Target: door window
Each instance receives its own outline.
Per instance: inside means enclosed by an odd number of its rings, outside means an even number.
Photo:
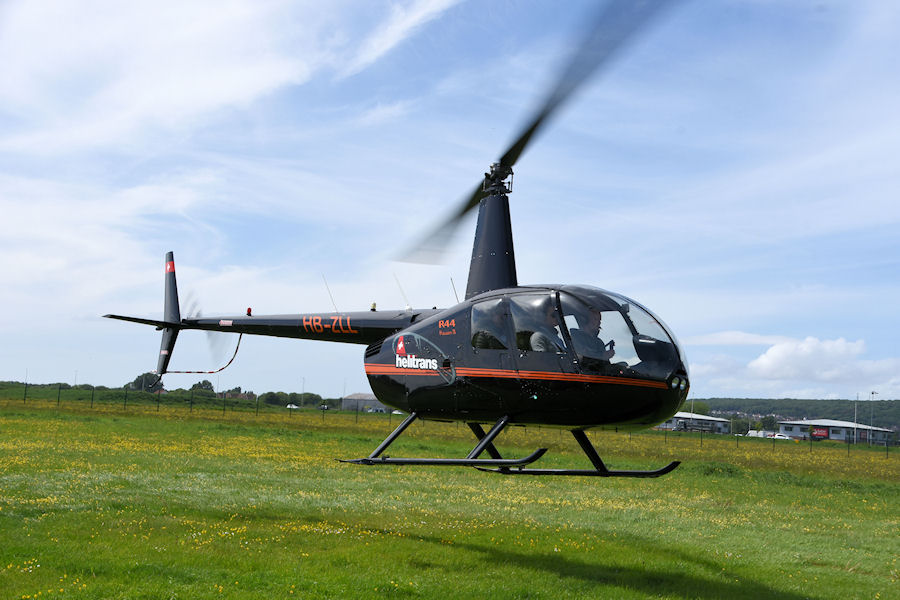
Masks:
[[[562,354],[566,352],[566,348],[555,300],[548,294],[525,294],[510,297],[510,310],[515,331],[515,340],[517,349],[522,351],[543,352]]]
[[[506,313],[502,298],[478,303],[472,306],[471,317],[472,347],[478,349],[494,349],[499,350],[509,348],[509,343],[507,329]]]

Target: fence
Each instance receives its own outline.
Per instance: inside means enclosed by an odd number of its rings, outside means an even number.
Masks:
[[[601,455],[615,468],[640,463],[677,460],[707,466],[713,474],[732,465],[748,468],[776,469],[791,472],[815,472],[823,470],[851,475],[876,471],[890,480],[900,477],[897,455],[887,446],[854,445],[831,441],[801,442],[786,440],[660,430],[625,432],[612,429],[595,429],[587,432]],[[387,413],[363,413],[334,410],[318,411],[313,408],[295,409],[259,403],[257,399],[225,398],[186,393],[153,394],[124,389],[98,389],[91,386],[65,387],[59,384],[27,387],[0,385],[0,418],[20,408],[66,413],[131,415],[145,417],[214,419],[229,422],[255,422],[259,424],[330,430],[339,435],[346,432],[363,433],[378,441],[399,424],[401,417]],[[516,426],[503,433],[497,445],[533,450],[541,446],[567,454],[580,454],[571,435],[563,429],[535,426]],[[434,436],[453,439],[468,444],[473,438],[465,424],[420,421],[404,436],[425,439]]]

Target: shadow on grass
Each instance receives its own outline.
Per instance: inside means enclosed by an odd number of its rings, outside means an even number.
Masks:
[[[658,540],[628,538],[617,540],[616,545],[609,547],[612,553],[618,546],[626,546],[636,551],[639,556],[647,556],[649,562],[664,562],[666,567],[641,567],[617,564],[603,556],[591,555],[599,559],[595,562],[582,561],[559,554],[513,551],[507,548],[456,540],[449,546],[481,554],[488,563],[514,565],[523,569],[551,574],[563,579],[574,579],[612,591],[618,588],[641,592],[653,596],[657,595],[704,599],[755,600],[761,599],[794,600],[809,600],[817,597],[806,593],[800,594],[779,590],[748,577],[742,570],[722,569],[722,565],[677,549],[661,545]],[[446,541],[439,538],[421,537],[423,541],[448,547]],[[684,570],[676,569],[679,564],[686,565]],[[696,574],[699,570],[709,575]]]

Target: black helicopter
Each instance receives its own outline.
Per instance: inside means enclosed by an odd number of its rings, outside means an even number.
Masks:
[[[431,246],[417,245],[418,259],[442,246],[465,214],[478,206],[478,216],[465,300],[449,308],[357,311],[260,316],[248,315],[181,318],[172,251],[165,258],[165,303],[163,320],[111,315],[105,317],[151,325],[163,332],[156,373],[166,374],[179,331],[189,329],[364,344],[365,373],[378,400],[410,414],[368,457],[347,461],[367,465],[465,465],[504,474],[657,477],[675,469],[679,461],[653,471],[608,470],[584,432],[600,426],[633,429],[651,427],[671,417],[686,399],[689,387],[687,363],[674,335],[658,317],[637,302],[618,294],[585,285],[518,285],[508,199],[514,165],[533,136],[575,89],[638,33],[665,3],[628,1],[609,3],[601,12],[595,26],[569,62],[548,97],[511,146],[449,220],[427,237]],[[569,429],[591,462],[593,469],[540,469],[528,467],[547,451],[542,448],[519,460],[501,457],[493,442],[505,426],[537,424]],[[415,419],[466,422],[479,441],[465,458],[396,458],[383,454]],[[482,424],[493,425],[486,433]]]

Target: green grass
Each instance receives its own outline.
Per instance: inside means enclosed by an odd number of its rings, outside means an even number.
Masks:
[[[23,404],[0,398],[0,598],[363,598],[367,597],[514,598],[889,598],[900,597],[900,454],[828,445],[715,438],[683,435],[591,433],[602,455],[613,468],[651,468],[677,457],[685,463],[671,474],[657,480],[505,477],[464,468],[362,467],[333,460],[367,455],[390,429],[387,416],[329,413],[263,414],[167,406],[65,406],[57,411],[55,398]],[[552,429],[516,429],[501,436],[500,450],[519,457],[541,445],[551,449],[538,466],[588,466],[570,436]],[[465,425],[430,423],[413,425],[390,454],[463,456],[473,444]]]

